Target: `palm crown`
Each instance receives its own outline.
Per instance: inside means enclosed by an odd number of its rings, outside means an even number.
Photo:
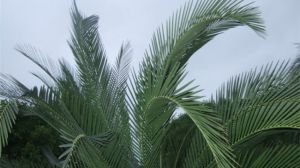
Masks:
[[[73,26],[71,39],[69,44],[76,62],[75,68],[62,60],[57,63],[52,62],[49,58],[42,57],[41,52],[29,46],[18,47],[17,50],[36,64],[43,70],[44,74],[32,73],[44,83],[40,88],[29,89],[13,77],[2,75],[0,82],[0,95],[7,100],[1,107],[0,150],[7,142],[7,138],[18,113],[17,103],[21,102],[26,104],[28,113],[39,116],[59,133],[63,142],[60,147],[64,149],[56,166],[63,167],[185,167],[266,167],[296,167],[300,162],[300,148],[297,144],[296,131],[300,128],[299,97],[300,84],[294,69],[288,62],[273,64],[236,76],[221,87],[214,98],[208,102],[203,102],[198,95],[199,90],[189,82],[185,82],[185,67],[190,56],[217,35],[228,29],[240,26],[248,26],[260,35],[264,35],[264,27],[258,10],[250,4],[244,5],[241,1],[215,0],[204,0],[195,2],[190,1],[172,15],[168,21],[156,31],[138,71],[133,71],[129,76],[130,47],[127,43],[121,46],[115,65],[108,64],[105,52],[98,30],[98,16],[85,17],[81,15],[75,3],[71,13]],[[177,118],[173,117],[178,107],[185,113]],[[291,139],[276,138],[271,142],[273,138],[283,133]]]

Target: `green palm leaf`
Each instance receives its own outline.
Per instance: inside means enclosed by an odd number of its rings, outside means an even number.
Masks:
[[[265,149],[260,156],[256,158],[254,162],[250,165],[248,166],[255,168],[265,167],[280,168],[284,167],[289,168],[295,168],[299,166],[300,162],[300,149],[299,145],[277,145],[279,146],[272,147]]]
[[[1,159],[2,147],[8,144],[8,136],[11,131],[14,124],[15,123],[18,112],[18,107],[16,101],[12,101],[0,101],[0,157]]]
[[[217,95],[216,110],[222,115],[223,121],[226,125],[231,142],[231,144],[236,145],[262,132],[270,130],[274,130],[283,128],[300,129],[299,99],[300,97],[299,88],[299,82],[298,77],[290,78],[290,75],[293,71],[289,68],[288,63],[284,62],[274,65],[276,66],[268,65],[257,72],[254,71],[244,74],[232,79],[227,85],[224,85]]]
[[[138,139],[133,145],[140,164],[146,167],[159,167],[158,163],[154,161],[159,159],[159,143],[165,133],[164,128],[174,111],[176,106],[182,108],[195,123],[207,142],[219,167],[235,167],[234,155],[231,150],[225,137],[223,128],[217,116],[213,113],[203,109],[201,105],[198,101],[198,97],[193,97],[194,90],[183,91],[178,87],[184,77],[184,68],[187,61],[192,55],[196,51],[209,41],[215,36],[230,28],[238,26],[246,25],[259,33],[264,33],[264,28],[257,9],[247,5],[242,5],[237,1],[199,1],[195,3],[191,1],[175,13],[168,22],[157,31],[153,37],[150,49],[146,51],[145,58],[140,67],[140,73],[133,76],[132,87],[130,105],[131,107],[132,129],[135,129],[134,139]],[[155,118],[159,116],[159,120]]]

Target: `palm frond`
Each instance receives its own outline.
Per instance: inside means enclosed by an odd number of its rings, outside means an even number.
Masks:
[[[9,99],[7,100],[14,99],[20,99],[23,95],[29,91],[29,89],[19,81],[13,77],[8,75],[0,74],[0,98],[5,99]]]
[[[65,158],[63,165],[63,167],[69,167],[73,168],[82,167],[95,167],[99,166],[104,167],[110,167],[108,162],[103,158],[103,155],[100,149],[104,147],[106,145],[111,142],[112,134],[110,133],[104,133],[104,134],[96,136],[87,136],[83,134],[79,135],[74,139],[76,140],[71,140],[69,144],[65,144],[60,146],[61,147],[66,148],[65,152],[61,154],[59,158]]]
[[[200,48],[216,36],[229,29],[239,26],[247,26],[249,27],[259,34],[264,34],[264,29],[263,22],[260,17],[260,13],[257,8],[249,4],[243,5],[242,1],[230,0],[215,0],[211,1],[207,0],[195,1],[197,2],[190,1],[174,13],[172,17],[168,20],[165,26],[161,26],[153,36],[151,45],[149,51],[146,52],[146,57],[150,57],[154,65],[160,66],[158,61],[165,58],[172,63],[179,61],[183,66],[189,58]]]
[[[285,167],[289,168],[298,167],[300,163],[300,149],[299,145],[277,145],[279,146],[272,147],[265,149],[263,153],[256,158],[254,162],[249,165],[249,167],[259,168],[260,167],[265,167],[280,168]]]
[[[17,117],[18,111],[18,107],[16,101],[11,100],[11,101],[0,100],[0,159],[1,157],[2,151],[2,147],[4,147],[8,142],[8,136],[11,131],[13,126],[15,123]]]
[[[136,134],[134,138],[138,139],[137,145],[141,144],[141,146],[136,146],[137,150],[142,154],[139,154],[141,160],[141,164],[147,167],[153,167],[158,166],[159,152],[159,145],[163,139],[165,133],[164,128],[167,124],[176,107],[182,108],[195,124],[203,136],[219,167],[234,167],[235,163],[234,158],[235,158],[229,145],[225,137],[225,133],[218,117],[214,112],[207,110],[204,105],[196,100],[200,98],[194,94],[198,92],[192,88],[191,89],[173,88],[181,82],[184,76],[182,71],[178,71],[178,69],[174,68],[168,76],[164,75],[158,75],[163,79],[158,79],[151,87],[144,90],[143,86],[139,86],[135,89],[138,89],[137,93],[141,91],[143,94],[134,101],[140,103],[139,106],[133,106],[133,108],[142,108],[132,112],[133,118],[134,127],[139,134]],[[167,70],[163,69],[161,73],[165,74]],[[183,88],[185,88],[189,85],[184,85]],[[174,67],[179,67],[178,64]]]
[[[217,111],[221,114],[230,138],[231,144],[236,145],[264,131],[273,130],[283,128],[300,129],[299,97],[300,95],[299,89],[300,89],[299,81],[297,77],[290,79],[290,75],[292,72],[287,61],[282,63],[278,63],[274,66],[271,64],[257,72],[254,71],[244,74],[232,79],[227,85],[224,85],[217,95],[216,107]]]
[[[102,165],[105,167],[112,164],[114,164],[117,162],[110,163],[108,157],[106,157],[107,153],[102,153],[104,148],[112,142],[111,138],[113,134],[111,133],[99,135],[91,134],[94,132],[89,132],[89,130],[95,130],[96,125],[92,121],[94,120],[91,119],[92,115],[84,114],[85,113],[89,113],[88,108],[77,108],[79,109],[83,109],[83,113],[80,120],[78,120],[79,115],[76,110],[76,106],[78,107],[82,101],[77,102],[73,102],[69,104],[65,99],[61,99],[60,94],[54,90],[50,89],[51,88],[46,89],[42,87],[37,93],[37,95],[32,95],[34,94],[29,92],[27,96],[35,106],[31,110],[38,116],[44,120],[55,129],[59,132],[65,144],[60,146],[65,149],[65,152],[60,155],[59,159],[63,159],[63,167],[95,167],[95,165]],[[69,107],[75,107],[74,109]],[[73,110],[72,112],[69,110]]]
[[[174,111],[176,106],[182,107],[195,123],[207,141],[219,167],[233,167],[235,163],[230,147],[226,144],[226,140],[222,126],[218,118],[213,112],[201,111],[202,109],[195,97],[190,99],[189,92],[196,92],[192,90],[180,92],[181,96],[177,97],[176,90],[184,77],[184,68],[188,59],[192,56],[193,53],[209,41],[215,36],[228,29],[233,27],[245,25],[260,33],[264,33],[264,28],[257,9],[249,5],[243,5],[238,1],[198,1],[195,3],[191,1],[173,15],[166,25],[157,30],[153,38],[149,49],[145,54],[145,58],[140,67],[140,73],[133,76],[131,96],[130,100],[132,124],[134,130],[134,137],[137,141],[134,147],[138,159],[141,165],[148,167],[157,167],[152,160],[158,160],[158,146],[156,146],[164,134],[162,129],[167,123]],[[223,147],[216,145],[216,143],[222,144]],[[218,125],[214,128],[210,127],[215,124]],[[213,130],[214,134],[208,132]],[[164,109],[167,105],[169,108]],[[200,109],[195,110],[196,107]],[[206,127],[203,123],[207,124]]]
[[[107,84],[109,80],[110,74],[110,68],[107,61],[104,48],[102,44],[100,36],[98,32],[98,17],[93,15],[94,16],[85,17],[81,15],[77,7],[75,1],[73,8],[71,12],[73,27],[73,32],[71,40],[69,44],[75,58],[76,63],[78,72],[79,72],[80,82],[84,95],[88,98],[96,97],[97,93],[105,91],[100,89]]]
[[[46,74],[48,78],[47,77],[45,81],[45,77],[36,73],[33,75],[39,78],[48,85],[53,85],[53,82],[56,82],[56,78],[61,74],[57,63],[53,61],[48,57],[44,56],[44,54],[39,50],[31,46],[27,45],[23,45],[23,46],[20,45],[16,47],[16,50],[22,54],[24,56],[30,60],[40,68]]]

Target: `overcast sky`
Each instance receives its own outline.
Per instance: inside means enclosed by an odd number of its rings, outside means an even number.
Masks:
[[[189,73],[188,79],[196,79],[195,84],[200,85],[200,89],[205,89],[202,94],[209,97],[220,85],[234,75],[275,60],[294,58],[297,53],[294,43],[300,42],[300,0],[257,0],[254,5],[259,6],[267,29],[267,35],[265,39],[261,38],[248,28],[243,27],[232,29],[219,36],[197,52],[190,60],[187,69]],[[0,73],[6,73],[14,76],[30,87],[38,83],[36,79],[30,75],[30,71],[36,71],[37,67],[14,50],[15,44],[30,44],[41,50],[52,59],[56,60],[62,57],[72,62],[73,60],[72,55],[67,45],[66,40],[70,37],[69,32],[71,28],[69,13],[72,2],[71,0],[1,0],[0,9],[1,13],[0,18]],[[123,41],[130,41],[133,49],[133,59],[132,66],[137,67],[143,56],[143,54],[149,43],[154,30],[166,20],[172,13],[186,1],[183,0],[78,0],[78,6],[86,15],[95,14],[100,15],[100,30],[108,56],[109,61],[113,62],[117,54],[119,48]]]

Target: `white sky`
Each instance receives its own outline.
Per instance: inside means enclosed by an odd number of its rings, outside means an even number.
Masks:
[[[300,0],[261,0],[254,3],[259,6],[267,28],[267,35],[265,39],[258,37],[254,32],[247,28],[243,27],[232,29],[214,39],[196,53],[189,62],[188,68],[189,74],[188,79],[196,79],[195,84],[200,85],[200,89],[205,89],[202,94],[208,96],[216,90],[219,86],[233,75],[267,63],[271,61],[276,61],[280,59],[285,59],[294,58],[298,51],[293,43],[300,42]],[[30,71],[36,71],[37,67],[14,50],[15,44],[30,44],[41,50],[47,55],[56,60],[63,57],[69,61],[73,61],[72,55],[67,45],[66,40],[70,38],[69,32],[71,28],[69,12],[72,2],[71,0],[0,0],[0,73],[10,74],[30,86],[36,85],[38,82],[34,77],[30,75]],[[163,23],[172,13],[186,1],[182,0],[83,0],[77,2],[80,10],[87,15],[95,14],[100,16],[99,30],[101,34],[109,57],[109,61],[114,61],[120,46],[123,41],[130,41],[134,50],[132,66],[136,67],[141,60],[144,52],[147,48],[154,30]]]

